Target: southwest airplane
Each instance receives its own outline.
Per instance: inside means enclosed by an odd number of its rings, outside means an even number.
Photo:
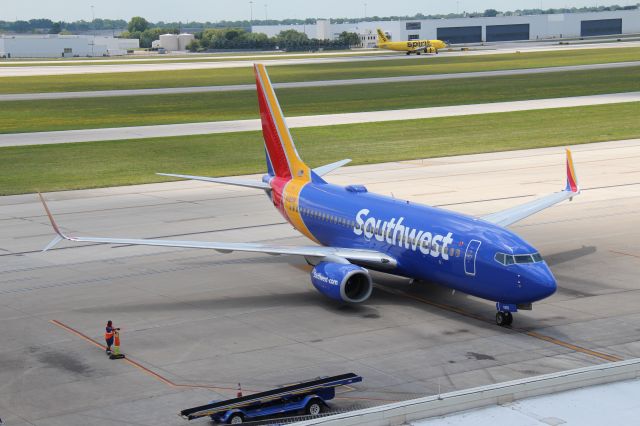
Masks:
[[[421,52],[428,53],[438,53],[438,50],[447,47],[446,43],[440,40],[420,40],[398,41],[395,42],[389,41],[387,37],[381,29],[377,29],[378,39],[377,47],[390,50],[406,52],[407,55],[415,53],[420,56]]]
[[[357,303],[366,301],[372,293],[372,280],[369,270],[375,270],[419,280],[438,282],[452,289],[496,302],[496,321],[498,325],[510,325],[517,309],[531,309],[531,303],[546,298],[556,291],[556,282],[548,266],[535,248],[505,227],[564,200],[570,199],[580,193],[570,151],[567,150],[566,167],[567,173],[565,189],[522,205],[479,218],[368,192],[363,185],[338,186],[325,181],[322,176],[350,161],[344,160],[314,169],[305,164],[298,154],[264,65],[254,65],[260,114],[265,147],[267,172],[260,181],[230,178],[218,178],[171,174],[161,175],[261,189],[265,192],[274,206],[292,226],[318,245],[296,246],[238,243],[68,236],[61,231],[41,195],[43,205],[57,235],[44,252],[64,239],[72,241],[211,249],[224,253],[239,251],[303,256],[312,265],[311,282],[324,296],[344,302]]]

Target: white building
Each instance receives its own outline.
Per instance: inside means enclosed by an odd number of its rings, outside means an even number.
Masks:
[[[139,39],[120,39],[111,37],[79,35],[12,35],[10,36],[0,36],[0,57],[23,58],[52,57],[72,57],[77,56],[84,57],[126,54],[128,50],[139,48]]]
[[[454,43],[472,43],[581,37],[640,33],[640,10],[629,10],[542,15],[483,17],[467,18],[364,22],[337,24],[328,24],[320,19],[316,25],[289,25],[253,26],[252,31],[274,36],[281,31],[291,29],[306,33],[310,38],[335,39],[344,31],[354,32],[360,35],[364,47],[374,47],[376,43],[376,29],[381,27],[393,40],[430,39],[439,39]]]

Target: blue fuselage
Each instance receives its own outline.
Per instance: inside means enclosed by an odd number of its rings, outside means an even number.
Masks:
[[[397,267],[389,273],[437,283],[482,298],[507,304],[527,304],[547,297],[556,291],[556,282],[546,262],[525,256],[537,254],[535,249],[520,237],[506,229],[481,220],[454,212],[371,193],[361,186],[339,186],[326,183],[309,183],[301,189],[295,209],[313,237],[324,246],[377,250],[397,259]],[[500,255],[496,261],[496,254],[506,254],[511,264]],[[529,260],[516,263],[513,258]]]

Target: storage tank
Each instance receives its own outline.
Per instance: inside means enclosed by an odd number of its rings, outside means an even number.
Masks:
[[[162,47],[168,51],[175,51],[179,50],[178,41],[178,36],[174,34],[164,34],[159,37],[161,47]]]
[[[192,34],[185,33],[178,35],[178,50],[183,51],[187,50],[187,46],[194,40],[195,40],[195,36]]]

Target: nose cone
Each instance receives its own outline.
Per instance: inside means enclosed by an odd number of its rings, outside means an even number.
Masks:
[[[534,301],[540,300],[550,296],[556,291],[557,287],[556,280],[545,261],[544,262],[528,265],[529,267],[527,273],[527,287],[530,287],[530,293]]]

